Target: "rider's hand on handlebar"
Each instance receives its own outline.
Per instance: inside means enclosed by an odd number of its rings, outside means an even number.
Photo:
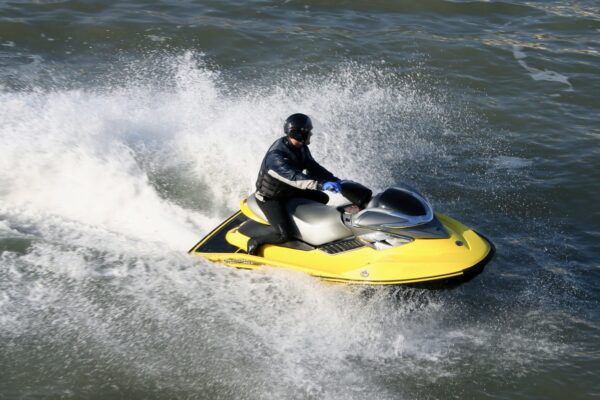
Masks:
[[[339,181],[327,181],[329,182],[324,182],[322,186],[322,190],[330,191],[335,193],[339,193],[341,190],[341,185]]]

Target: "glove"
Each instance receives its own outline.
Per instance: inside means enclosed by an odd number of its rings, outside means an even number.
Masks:
[[[322,185],[322,190],[330,191],[335,193],[339,193],[341,190],[341,186],[340,181],[327,181],[329,182],[324,182]]]

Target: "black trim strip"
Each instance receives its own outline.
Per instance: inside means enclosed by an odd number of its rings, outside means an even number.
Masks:
[[[241,211],[238,211],[235,213],[215,228],[192,247],[188,252],[188,254],[192,253],[203,244],[213,237],[215,235],[224,227],[230,223],[241,215],[246,219],[245,215],[243,215]]]

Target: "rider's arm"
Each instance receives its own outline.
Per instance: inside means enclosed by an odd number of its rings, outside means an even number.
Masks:
[[[319,181],[302,173],[302,171],[297,168],[291,163],[290,163],[286,154],[280,151],[274,151],[269,153],[267,157],[266,164],[268,171],[267,173],[273,177],[287,184],[300,189],[318,189]]]
[[[340,180],[329,171],[315,161],[311,154],[307,146],[306,148],[306,154],[307,158],[306,159],[307,169],[310,175],[315,178],[320,182],[331,181],[338,181]]]

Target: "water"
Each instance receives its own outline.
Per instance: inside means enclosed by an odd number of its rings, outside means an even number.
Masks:
[[[599,207],[600,9],[595,1],[506,2],[390,1],[349,2],[343,1],[176,2],[24,1],[0,4],[0,398],[215,398],[276,399],[589,398],[600,396]],[[498,247],[498,256],[477,279],[452,291],[433,292],[410,289],[364,291],[358,288],[326,284],[301,274],[270,269],[251,272],[228,269],[187,255],[186,250],[236,208],[240,198],[251,191],[264,150],[280,133],[283,118],[296,111],[310,114],[316,124],[312,148],[316,158],[338,175],[378,189],[404,181],[426,192],[435,208],[483,231]]]

